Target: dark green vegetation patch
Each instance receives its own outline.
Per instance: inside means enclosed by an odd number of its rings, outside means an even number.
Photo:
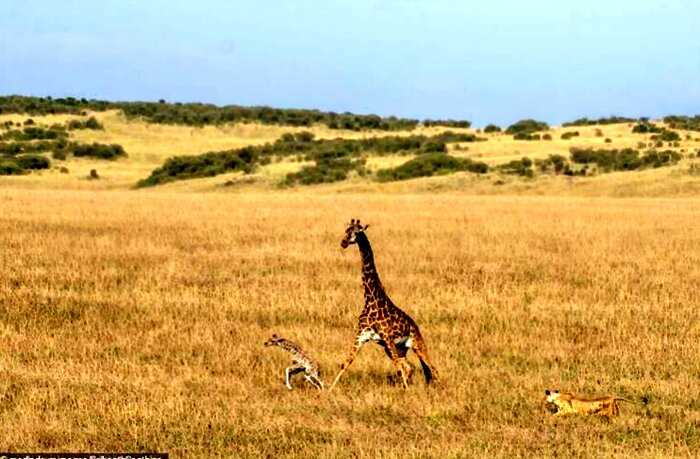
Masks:
[[[681,155],[673,150],[666,150],[662,151],[650,150],[641,155],[639,151],[631,148],[618,149],[571,148],[571,161],[580,164],[595,164],[600,170],[605,172],[620,171],[626,171],[650,168],[655,168],[675,164],[681,159]]]
[[[511,125],[506,129],[506,133],[510,134],[515,136],[520,135],[522,140],[531,140],[525,137],[538,131],[545,131],[549,129],[549,125],[545,122],[537,121],[533,119],[525,119],[517,122]]]
[[[471,142],[483,140],[472,134],[463,134],[447,131],[431,137],[421,135],[411,136],[393,136],[358,139],[315,139],[311,132],[287,133],[271,144],[207,153],[202,155],[182,156],[169,159],[159,168],[153,171],[149,177],[137,183],[138,187],[151,186],[178,180],[213,176],[225,173],[239,171],[250,173],[259,165],[267,164],[275,157],[295,157],[308,161],[314,161],[313,165],[304,166],[301,171],[288,174],[284,182],[288,185],[325,183],[338,181],[346,179],[351,171],[355,171],[362,176],[366,173],[364,155],[371,153],[378,155],[411,155],[433,153],[443,154],[447,151],[446,142]]]
[[[462,171],[484,174],[489,171],[488,165],[482,162],[476,162],[470,159],[454,157],[446,154],[435,153],[421,155],[397,167],[393,168],[382,169],[377,172],[377,180],[382,182],[391,181],[404,180],[421,177],[427,177],[437,175],[444,175]]]
[[[109,159],[109,160],[128,156],[121,145],[115,144],[107,144],[93,143],[91,144],[72,144],[71,151],[75,157],[90,157],[98,159]]]
[[[122,110],[128,118],[142,118],[148,122],[166,124],[181,124],[195,126],[212,125],[239,122],[257,122],[265,124],[296,126],[310,126],[314,124],[323,124],[332,129],[347,129],[356,131],[370,129],[389,131],[410,130],[420,124],[420,120],[394,117],[381,117],[373,114],[361,115],[346,112],[340,113],[303,109],[280,109],[263,106],[259,107],[246,107],[233,105],[221,106],[199,103],[169,103],[163,100],[156,102],[113,102],[71,97],[54,99],[49,97],[0,96],[0,113],[25,113],[33,115],[64,113],[85,115],[87,111],[102,111],[110,109]],[[439,125],[457,127],[470,127],[470,121],[451,120],[424,120],[424,125]],[[96,129],[100,128],[86,126],[85,128]]]
[[[696,115],[694,116],[668,116],[664,118],[664,122],[668,124],[671,128],[675,129],[679,129],[696,131],[700,131],[700,115]]]
[[[631,123],[637,121],[637,119],[619,116],[612,116],[595,119],[590,119],[585,117],[581,118],[575,120],[570,122],[566,122],[562,124],[563,127],[576,126],[604,125],[609,124]]]
[[[166,160],[162,166],[154,170],[149,177],[138,182],[137,187],[153,186],[179,180],[216,176],[223,173],[236,171],[251,172],[259,156],[258,147],[246,147],[241,149],[206,153],[201,155],[172,157]]]

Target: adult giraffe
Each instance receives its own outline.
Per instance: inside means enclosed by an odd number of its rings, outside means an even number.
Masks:
[[[413,369],[406,360],[407,350],[412,349],[420,360],[426,382],[430,384],[431,380],[437,379],[437,372],[430,362],[425,342],[417,325],[411,317],[393,303],[383,288],[376,269],[372,249],[365,232],[369,225],[362,226],[359,220],[352,219],[340,244],[343,250],[352,244],[357,244],[361,255],[365,305],[359,317],[357,334],[349,355],[329,389],[332,390],[342,375],[352,363],[363,344],[371,340],[382,346],[396,368],[405,389]]]

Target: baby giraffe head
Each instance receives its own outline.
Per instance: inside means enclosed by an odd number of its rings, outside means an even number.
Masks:
[[[344,250],[346,248],[351,244],[357,243],[357,235],[364,232],[370,225],[362,225],[359,220],[352,219],[350,223],[345,231],[344,237],[341,242],[341,246]]]
[[[266,346],[272,346],[276,345],[282,341],[284,339],[283,338],[278,336],[275,334],[273,334],[270,339],[269,339],[263,344]]]

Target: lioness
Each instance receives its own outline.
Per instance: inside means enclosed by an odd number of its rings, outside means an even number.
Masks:
[[[562,393],[558,390],[550,391],[548,388],[545,392],[545,402],[547,403],[549,411],[555,415],[576,414],[596,414],[607,417],[618,416],[620,411],[618,402],[622,401],[632,403],[640,403],[625,398],[614,396],[607,396],[591,398],[579,397],[569,393]],[[646,404],[647,402],[644,398],[641,403]]]

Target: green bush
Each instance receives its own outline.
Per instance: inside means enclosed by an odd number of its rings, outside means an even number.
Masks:
[[[316,164],[311,166],[304,166],[299,172],[286,174],[285,185],[290,186],[296,184],[308,185],[335,182],[345,180],[350,172],[356,170],[361,176],[365,173],[364,169],[365,159],[352,160],[345,157],[339,158],[325,158],[316,162]]]
[[[23,168],[19,166],[14,158],[0,158],[0,175],[21,175],[27,173]]]
[[[612,116],[596,119],[581,118],[570,122],[566,122],[561,125],[564,127],[578,126],[601,125],[612,124],[627,123],[631,123],[637,121],[637,119],[618,116]]]
[[[524,157],[519,160],[513,160],[505,164],[499,165],[498,168],[500,170],[504,173],[518,175],[526,177],[534,177],[534,172],[532,168],[533,162],[530,158]]]
[[[466,158],[459,158],[444,154],[435,153],[418,156],[397,167],[393,168],[382,169],[377,172],[377,180],[383,182],[405,180],[414,178],[448,174],[461,171],[465,171],[482,174],[488,172],[488,165],[482,162],[476,162]]]
[[[558,175],[564,172],[569,166],[567,158],[561,155],[555,154],[554,155],[550,155],[544,160],[536,160],[536,164],[540,169],[542,173],[552,172]]]
[[[674,142],[682,140],[680,136],[677,132],[665,129],[661,129],[657,134],[651,136],[651,141]]]
[[[149,177],[138,182],[137,187],[153,186],[177,180],[215,176],[224,173],[236,171],[251,172],[258,158],[258,153],[254,147],[245,147],[240,149],[206,153],[201,155],[187,156],[178,156],[167,159],[163,166],[154,170]]]
[[[643,134],[648,133],[659,133],[663,131],[663,128],[657,126],[647,121],[642,121],[635,125],[632,130],[633,133],[639,133]]]
[[[483,132],[486,133],[501,132],[501,128],[499,126],[492,124],[488,124],[485,128],[484,126]]]
[[[540,140],[541,138],[539,134],[529,134],[524,132],[520,132],[513,135],[513,139],[515,140],[536,141]]]
[[[0,155],[13,156],[18,154],[24,152],[26,147],[26,143],[14,142],[0,142]]]
[[[672,129],[678,129],[685,130],[700,131],[700,115],[696,115],[692,117],[688,116],[668,116],[664,118],[664,122],[668,124]]]
[[[91,117],[84,121],[80,120],[70,120],[67,124],[67,129],[72,130],[78,129],[82,129],[103,130],[104,128],[102,124],[94,117]]]
[[[67,132],[62,128],[53,128],[47,129],[35,126],[28,126],[21,130],[11,130],[6,132],[0,136],[0,140],[30,141],[33,140],[50,140],[63,139],[67,138]]]
[[[641,156],[638,151],[631,148],[618,149],[571,148],[571,159],[574,163],[585,164],[596,164],[598,168],[606,172],[615,171],[624,171],[635,170],[648,167],[659,167],[677,163],[681,159],[681,155],[671,150],[661,151],[651,150]]]
[[[566,132],[561,135],[561,139],[566,140],[568,140],[574,137],[580,136],[580,135],[579,131],[569,131],[571,132]]]
[[[657,168],[678,163],[682,157],[681,154],[672,150],[666,150],[662,151],[650,150],[641,157],[643,167],[648,167]]]
[[[531,134],[538,131],[544,131],[550,129],[547,123],[530,119],[525,119],[517,122],[511,125],[506,129],[506,133],[514,135],[517,134]]]
[[[468,128],[471,126],[471,122],[464,120],[454,120],[452,119],[434,120],[427,119],[422,121],[422,124],[427,127],[432,126],[442,126],[460,128]]]
[[[27,170],[31,170],[48,169],[51,163],[46,157],[37,155],[20,155],[15,158],[16,164],[21,168]]]
[[[100,159],[115,159],[119,157],[126,157],[127,155],[122,146],[117,144],[105,144],[93,143],[91,144],[73,144],[71,151],[75,157],[90,157]]]

